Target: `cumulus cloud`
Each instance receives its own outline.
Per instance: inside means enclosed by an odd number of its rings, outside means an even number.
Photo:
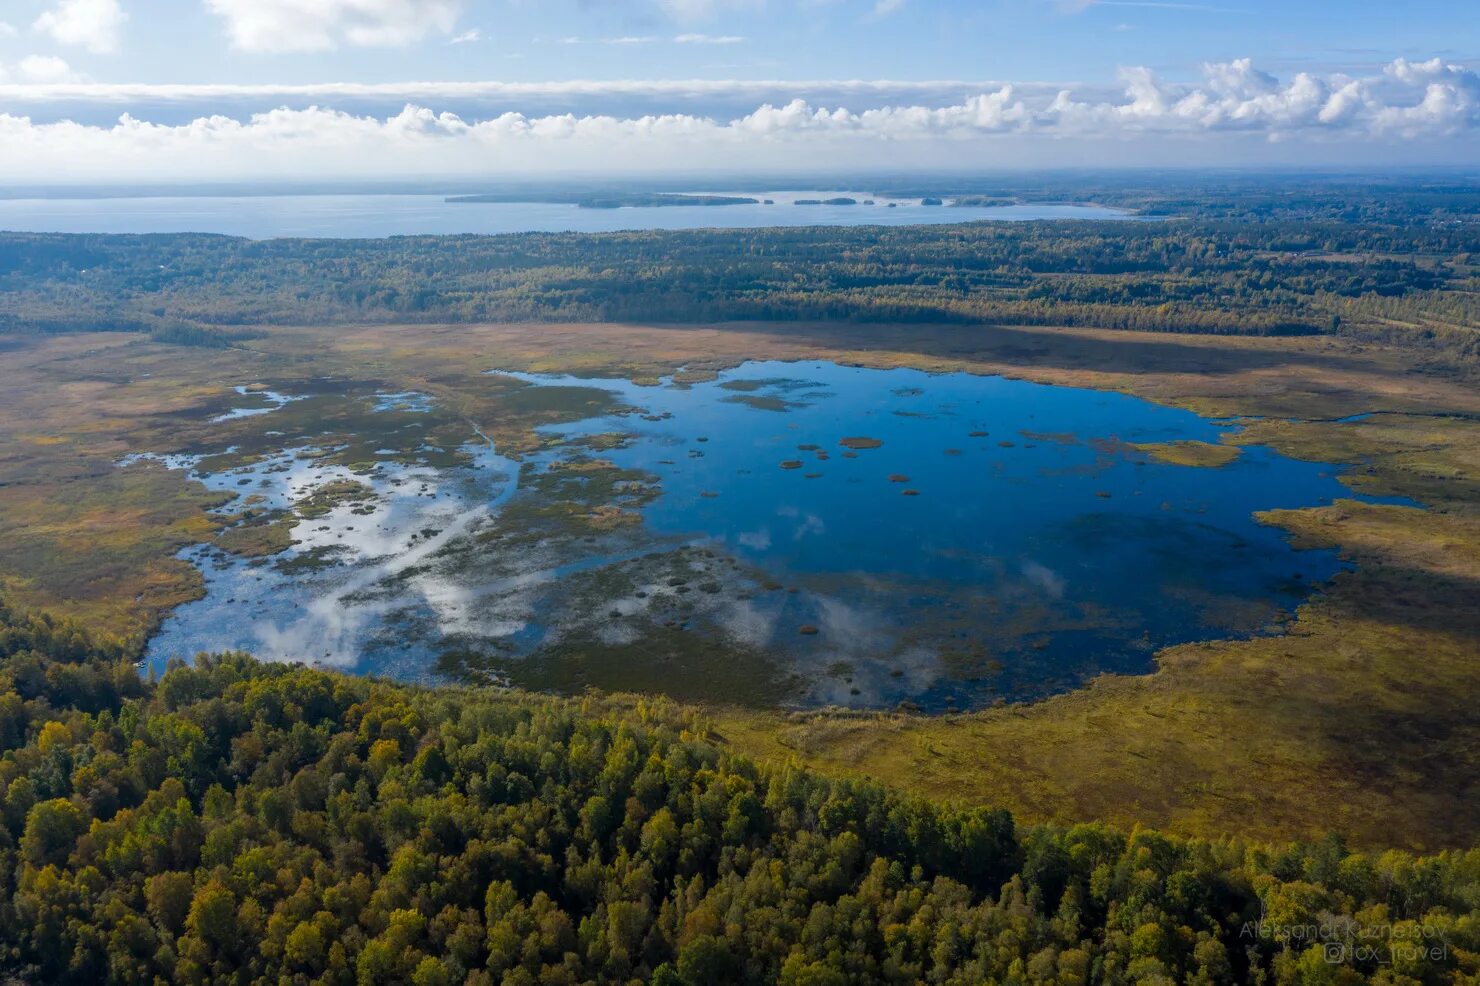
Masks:
[[[75,80],[77,76],[66,61],[60,57],[34,55],[23,58],[18,65],[18,73],[20,77],[32,82],[45,83],[55,83]]]
[[[13,79],[25,84],[52,84],[73,82],[79,78],[66,61],[58,57],[33,55],[23,58],[12,68],[0,62],[0,83]]]
[[[206,7],[224,20],[233,47],[252,52],[306,52],[330,50],[344,45],[368,47],[405,45],[432,35],[452,33],[463,6],[463,0],[315,0],[311,3],[300,0],[206,0]]]
[[[1255,68],[1249,59],[1205,66],[1206,85],[1193,87],[1168,86],[1143,67],[1122,72],[1128,100],[1119,104],[1078,102],[1066,91],[1050,107],[1057,127],[1160,132],[1248,131],[1277,140],[1303,135],[1356,134],[1372,138],[1442,136],[1480,127],[1480,76],[1464,67],[1433,61],[1415,64],[1399,59],[1377,78],[1322,77],[1302,72],[1285,82]]]
[[[217,114],[167,126],[126,115],[110,126],[88,126],[68,121],[40,123],[21,115],[0,115],[0,141],[6,148],[0,178],[83,177],[93,161],[111,177],[135,172],[160,177],[402,173],[494,175],[503,172],[579,170],[598,160],[607,168],[670,170],[675,167],[774,168],[854,166],[865,158],[880,164],[950,163],[953,167],[990,162],[1003,141],[1072,141],[1142,145],[1149,139],[1195,144],[1212,136],[1261,143],[1292,141],[1386,144],[1480,136],[1480,75],[1442,62],[1395,62],[1379,75],[1362,78],[1301,73],[1282,81],[1241,60],[1208,66],[1200,85],[1169,84],[1142,68],[1124,71],[1120,96],[1087,96],[1066,88],[1053,94],[1006,85],[941,105],[893,104],[860,110],[816,105],[801,99],[763,105],[730,119],[676,112],[639,115],[504,112],[478,119],[412,104],[389,116],[347,112],[326,107],[281,108],[240,118]]]
[[[43,12],[33,24],[35,30],[49,36],[61,44],[82,47],[94,53],[108,53],[117,50],[119,33],[127,17],[118,0],[57,0],[55,6]]]

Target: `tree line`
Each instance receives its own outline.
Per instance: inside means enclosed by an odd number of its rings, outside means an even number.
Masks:
[[[1163,222],[1053,222],[886,228],[873,227],[391,238],[382,240],[250,240],[190,234],[150,236],[0,234],[0,331],[160,331],[161,324],[198,327],[230,333],[269,323],[572,321],[714,322],[737,321],[983,322],[1242,334],[1314,334],[1362,325],[1454,328],[1472,338],[1480,321],[1480,281],[1474,263],[1480,224],[1399,226],[1322,220],[1253,222],[1182,218]]]
[[[413,687],[225,654],[174,666],[158,681],[142,677],[123,648],[70,623],[0,608],[0,954],[14,977],[37,982],[537,984],[634,983],[689,986],[729,983],[816,986],[874,983],[1472,983],[1480,972],[1480,852],[1350,852],[1338,838],[1284,847],[1178,838],[1143,828],[1124,833],[1101,824],[1020,826],[1006,811],[922,801],[867,782],[832,778],[781,765],[761,767],[730,754],[697,713],[659,701],[551,698],[485,690]]]

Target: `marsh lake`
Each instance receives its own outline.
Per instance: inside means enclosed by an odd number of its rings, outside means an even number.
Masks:
[[[568,407],[563,421],[540,429],[540,448],[514,460],[476,436],[452,449],[423,433],[437,403],[425,394],[338,390],[292,396],[246,380],[240,403],[266,444],[245,458],[231,449],[167,461],[241,502],[297,519],[291,547],[271,557],[239,557],[205,545],[184,553],[205,575],[205,598],[174,609],[147,648],[152,665],[203,650],[237,649],[419,680],[451,675],[571,692],[589,685],[763,704],[963,709],[1065,691],[1102,672],[1147,673],[1159,648],[1182,642],[1269,632],[1342,564],[1332,551],[1298,549],[1255,514],[1351,497],[1334,467],[1286,458],[1264,447],[1228,446],[1239,426],[1117,394],[983,376],[858,368],[822,362],[753,362],[704,378],[641,382],[489,372],[512,397]],[[354,456],[336,455],[307,432],[273,424],[325,401],[354,402],[378,430]]]

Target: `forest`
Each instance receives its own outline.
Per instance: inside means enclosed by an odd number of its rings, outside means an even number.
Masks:
[[[1431,854],[1349,852],[1338,839],[1278,846],[1174,838],[1141,828],[1018,826],[1007,812],[926,802],[864,782],[826,778],[789,765],[758,767],[728,752],[703,717],[660,701],[614,697],[566,700],[487,690],[425,689],[224,654],[146,681],[115,644],[71,622],[0,608],[0,880],[0,934],[8,973],[20,982],[465,983],[847,984],[852,983],[1472,983],[1480,972],[1480,851]]]
[[[1476,352],[1474,328],[1480,321],[1480,226],[1472,221],[1353,222],[1334,218],[1290,219],[1178,216],[1151,221],[991,223],[914,227],[817,227],[786,229],[392,238],[384,240],[250,240],[188,234],[137,236],[0,233],[0,332],[113,329],[139,332],[242,331],[261,324],[509,322],[518,321],[691,323],[820,321],[985,323],[1272,335],[1347,333],[1403,340],[1466,357]],[[203,335],[203,344],[222,344],[220,335]]]

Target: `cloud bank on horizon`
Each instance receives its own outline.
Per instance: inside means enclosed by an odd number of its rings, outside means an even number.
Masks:
[[[1165,164],[1169,147],[1190,160],[1189,148],[1205,147],[1230,164],[1280,160],[1279,148],[1297,147],[1303,159],[1341,164],[1354,147],[1408,147],[1416,153],[1412,163],[1464,163],[1480,142],[1480,73],[1436,59],[1418,62],[1396,59],[1380,73],[1363,77],[1302,72],[1284,80],[1260,70],[1248,59],[1206,65],[1200,83],[1169,83],[1144,68],[1122,69],[1120,93],[1004,84],[946,102],[894,102],[862,109],[814,104],[803,97],[769,103],[732,118],[664,111],[639,115],[501,112],[483,118],[435,109],[436,85],[424,86],[419,101],[387,115],[350,112],[323,103],[234,115],[211,113],[175,123],[152,122],[126,113],[107,126],[0,112],[0,180],[19,182],[367,177],[694,170],[798,171],[852,167],[968,168],[1011,165],[1052,153],[1065,163]],[[23,85],[6,89],[35,99],[65,95],[70,87]],[[94,100],[106,96],[106,87],[82,87]],[[1062,160],[1067,146],[1085,160]],[[965,90],[966,83],[941,83],[939,88]]]
[[[1398,19],[1389,0],[1350,0],[1334,24],[1326,0],[1241,0],[1240,4],[1081,0],[477,0],[9,0],[0,11],[0,183],[33,184],[729,171],[770,172],[1114,165],[1466,165],[1480,158],[1480,75],[1464,53],[1480,43],[1480,29],[1453,14],[1466,0],[1407,0]],[[1266,70],[1240,52],[1265,53],[1276,35],[1297,46]],[[962,81],[985,64],[1001,79],[1088,78],[1088,82]],[[771,81],[781,65],[822,81]]]

